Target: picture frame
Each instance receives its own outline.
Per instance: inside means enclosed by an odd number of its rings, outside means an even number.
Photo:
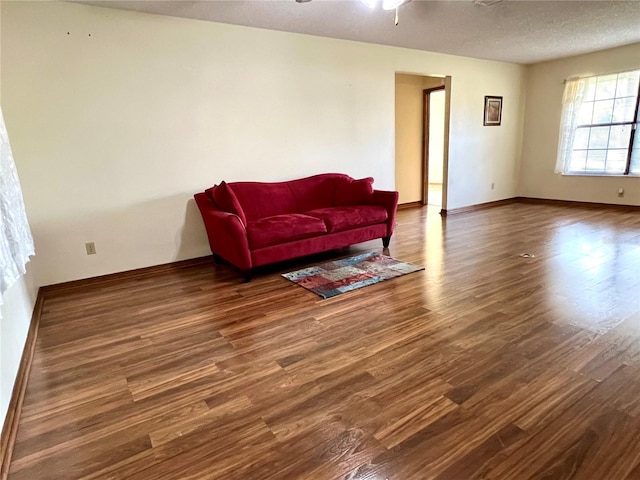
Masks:
[[[503,96],[485,96],[484,107],[484,119],[483,126],[500,126],[501,123]]]

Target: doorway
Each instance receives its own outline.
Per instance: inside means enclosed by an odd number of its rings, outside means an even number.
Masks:
[[[444,141],[445,95],[445,85],[423,90],[423,127],[424,131],[423,154],[423,196],[422,203],[431,206],[442,207],[443,179]]]
[[[399,193],[399,204],[404,207],[431,205],[446,208],[447,183],[446,178],[448,134],[447,122],[448,112],[447,106],[450,83],[450,77],[439,77],[397,73],[395,79],[395,159],[396,189]]]

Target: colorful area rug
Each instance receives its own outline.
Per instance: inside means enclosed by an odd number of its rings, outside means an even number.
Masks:
[[[344,259],[330,262],[284,274],[281,276],[313,292],[323,298],[328,298],[363,287],[424,269],[423,267],[400,261],[385,255],[374,253],[368,253]]]

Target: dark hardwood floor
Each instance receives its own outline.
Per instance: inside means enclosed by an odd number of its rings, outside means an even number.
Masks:
[[[279,274],[317,261],[291,263],[262,271],[248,284],[241,284],[238,272],[207,260],[121,280],[110,280],[47,293],[9,479],[221,479],[516,480],[539,479],[640,480],[640,215],[636,212],[514,204],[442,218],[428,209],[400,211],[389,254],[399,259],[424,265],[426,270],[325,300],[281,278]],[[333,256],[382,249],[376,240]],[[533,253],[536,258],[520,258],[520,253]]]

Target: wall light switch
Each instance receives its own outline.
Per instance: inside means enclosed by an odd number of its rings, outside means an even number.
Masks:
[[[619,188],[618,191],[618,197],[624,197],[624,190],[623,188]]]

